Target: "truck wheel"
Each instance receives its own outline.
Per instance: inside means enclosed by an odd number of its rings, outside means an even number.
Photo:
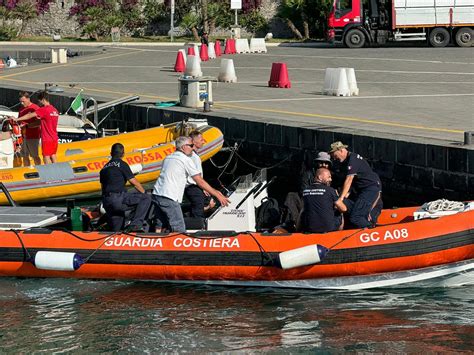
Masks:
[[[434,47],[444,47],[448,45],[450,41],[450,35],[448,31],[444,28],[438,27],[440,28],[434,28],[430,33],[429,40],[430,44]]]
[[[345,43],[347,47],[352,48],[362,48],[365,44],[366,39],[364,34],[361,30],[357,29],[353,29],[349,31],[348,32],[345,37]]]
[[[459,47],[471,47],[473,43],[472,38],[473,33],[472,29],[471,29],[467,27],[460,28],[457,32],[455,37],[456,43]]]

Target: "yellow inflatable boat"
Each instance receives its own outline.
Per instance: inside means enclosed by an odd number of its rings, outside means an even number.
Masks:
[[[123,143],[127,150],[124,160],[132,167],[132,171],[139,172],[137,179],[142,183],[149,183],[155,181],[159,175],[164,158],[175,150],[174,140],[177,136],[190,132],[184,131],[185,127],[176,129],[176,124],[157,128],[87,141],[62,144],[58,147],[68,146],[59,157],[59,162],[55,164],[30,167],[22,167],[0,170],[0,181],[5,184],[14,200],[21,203],[75,197],[96,196],[100,194],[101,188],[99,180],[99,173],[104,164],[109,160],[110,145],[117,142]],[[203,125],[197,129],[202,132],[206,143],[198,153],[203,161],[208,159],[217,153],[223,145],[223,134],[218,128]],[[77,149],[83,152],[68,155],[68,149]],[[7,204],[7,198],[2,194],[0,198],[0,204]],[[148,136],[140,141],[139,136],[144,137],[143,132]],[[134,136],[134,140],[125,139]],[[157,133],[161,135],[151,137]],[[100,143],[96,145],[92,143]]]
[[[184,124],[180,122],[127,133],[122,133],[115,135],[87,140],[59,144],[57,153],[58,161],[67,161],[95,157],[101,155],[105,156],[109,154],[111,146],[115,143],[123,143],[126,153],[131,152],[139,148],[148,147],[161,143],[173,141],[179,136],[189,134],[193,128],[198,126],[194,124]]]

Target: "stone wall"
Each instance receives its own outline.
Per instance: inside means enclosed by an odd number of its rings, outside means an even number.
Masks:
[[[29,22],[26,27],[23,33],[26,35],[39,36],[51,36],[54,34],[59,34],[63,37],[80,37],[80,30],[77,21],[73,18],[69,18],[69,11],[75,2],[72,0],[57,0],[50,3],[50,9],[45,13],[36,19]]]
[[[51,36],[54,34],[59,34],[63,37],[79,37],[81,33],[79,26],[75,18],[69,18],[69,12],[74,3],[74,0],[56,0],[55,2],[51,2],[49,11],[28,23],[25,28],[23,34],[30,36]],[[292,34],[285,23],[279,19],[275,17],[280,0],[262,0],[261,13],[269,22],[269,32],[273,33],[274,37],[283,38],[293,38]],[[152,26],[153,30],[159,35],[166,35],[169,30],[169,24],[165,22]],[[213,35],[220,36],[228,36],[231,30],[219,30]],[[242,36],[251,36],[243,30]]]

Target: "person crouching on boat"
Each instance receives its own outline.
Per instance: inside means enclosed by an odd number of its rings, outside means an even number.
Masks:
[[[342,230],[343,226],[343,222],[342,213],[347,211],[345,204],[340,200],[336,190],[330,186],[332,179],[330,170],[326,168],[318,168],[314,178],[314,183],[307,188],[302,193],[304,206],[302,222],[302,228],[304,232],[317,233],[324,233],[333,231]]]
[[[142,231],[144,220],[151,204],[151,197],[145,193],[144,188],[135,177],[131,170],[129,165],[122,159],[124,155],[124,146],[119,143],[114,143],[111,148],[111,160],[100,170],[100,181],[102,188],[102,199],[104,208],[106,212],[108,228],[112,231],[122,231],[125,218],[125,211],[135,207],[135,212],[130,224],[127,228],[127,231]],[[125,185],[128,181],[134,186],[138,193],[127,192]]]
[[[201,189],[196,183],[192,177],[188,177],[186,187],[184,191],[186,198],[190,201],[191,205],[191,217],[198,218],[204,221],[205,215],[205,205],[206,195],[209,196],[209,194]],[[197,152],[198,150],[202,148],[205,142],[201,132],[197,131],[190,132],[189,136],[191,139],[194,146],[191,158],[196,168],[200,173],[203,178],[203,172],[201,159]]]
[[[28,121],[35,118],[40,119],[41,143],[42,151],[44,163],[47,164],[56,163],[57,159],[56,154],[58,146],[58,140],[57,127],[59,115],[58,111],[49,101],[49,94],[45,91],[43,91],[38,94],[38,100],[41,107],[34,112],[29,113],[15,120],[18,121]]]
[[[153,191],[152,198],[157,207],[157,216],[156,227],[158,232],[161,229],[168,229],[172,232],[177,232],[181,233],[186,231],[184,219],[180,204],[182,202],[184,192],[188,178],[192,178],[195,182],[197,186],[216,198],[222,205],[227,206],[230,202],[221,192],[213,188],[202,178],[202,174],[196,167],[191,157],[193,152],[194,145],[190,137],[181,136],[176,139],[176,151],[164,159],[160,175],[155,183]]]
[[[344,164],[343,169],[346,175],[340,196],[337,202],[341,202],[346,196],[347,198],[352,186],[357,197],[350,196],[353,205],[349,206],[349,219],[352,224],[359,228],[364,228],[374,226],[382,210],[381,189],[381,182],[379,177],[371,168],[365,159],[358,154],[347,150],[348,146],[339,141],[331,144],[329,152],[332,158]]]

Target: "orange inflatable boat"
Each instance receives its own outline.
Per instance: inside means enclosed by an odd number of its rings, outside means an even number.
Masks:
[[[248,232],[216,231],[210,232],[204,231],[186,234],[115,234],[108,232],[75,232],[49,229],[11,230],[0,231],[0,276],[19,277],[50,277],[143,280],[249,286],[330,289],[360,289],[395,286],[447,286],[474,283],[474,210],[471,202],[464,211],[448,215],[425,216],[415,220],[417,208],[403,208],[383,211],[377,227],[370,229],[354,229],[321,234],[279,234]]]

